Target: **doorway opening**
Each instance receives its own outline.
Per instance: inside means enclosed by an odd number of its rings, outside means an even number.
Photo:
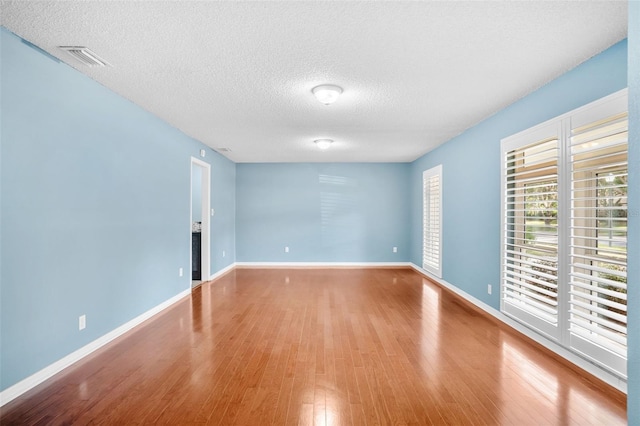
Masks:
[[[191,288],[196,287],[204,281],[208,280],[210,276],[210,220],[211,216],[210,211],[210,164],[193,157],[191,157],[191,194],[190,198],[191,202],[190,214],[191,232],[191,248],[190,252],[191,264]]]

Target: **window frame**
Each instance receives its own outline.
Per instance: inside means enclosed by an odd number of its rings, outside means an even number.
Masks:
[[[576,306],[571,295],[574,269],[580,266],[572,263],[578,254],[574,253],[573,245],[576,238],[580,238],[578,234],[574,235],[574,220],[592,220],[573,215],[575,210],[581,208],[574,206],[574,159],[573,147],[579,142],[573,142],[574,132],[580,130],[581,126],[595,126],[613,119],[618,114],[626,112],[628,107],[628,90],[624,89],[501,140],[501,241],[500,278],[500,310],[504,314],[532,329],[565,348],[596,364],[626,380],[626,350],[624,355],[617,354],[597,339],[589,340],[577,335],[572,328],[571,308]],[[519,220],[525,221],[525,211],[514,217],[513,185],[509,186],[508,156],[518,149],[525,149],[530,145],[534,148],[555,134],[558,136],[559,154],[557,159],[558,177],[558,216],[557,220],[558,234],[558,316],[557,328],[524,311],[516,309],[508,300],[508,289],[504,285],[510,273],[509,264],[513,262],[513,253],[508,253],[509,239]],[[596,201],[593,220],[598,223],[596,215],[597,205]],[[607,163],[603,162],[603,170],[607,169]],[[578,226],[592,226],[588,224]]]
[[[560,159],[562,155],[562,127],[557,122],[546,122],[502,140],[501,149],[501,244],[500,291],[500,308],[502,312],[528,326],[552,341],[559,342],[561,338],[561,331],[559,325],[562,320],[562,296],[558,290],[556,298],[557,304],[556,320],[552,321],[539,316],[522,306],[508,302],[505,289],[505,273],[509,267],[506,261],[508,254],[506,250],[507,229],[509,225],[507,221],[507,204],[508,193],[511,188],[507,188],[507,170],[505,158],[511,151],[539,143],[547,143],[552,140],[557,140],[559,152],[557,156],[558,160],[557,169],[558,179],[563,171]],[[557,230],[558,244],[556,257],[560,259],[562,235],[561,237],[562,222],[560,217],[557,217]],[[523,216],[521,224],[516,217],[514,227],[521,227],[526,233],[526,220]],[[558,209],[560,208],[562,187],[559,178],[557,183],[558,203]],[[560,276],[560,262],[557,262],[558,266],[557,276]],[[521,208],[526,204],[523,200]]]
[[[441,164],[424,171],[423,172],[422,188],[423,208],[422,222],[423,228],[422,265],[423,269],[438,278],[442,278],[442,256],[443,216],[442,212],[443,188],[443,166]],[[431,219],[431,215],[427,216],[432,210],[431,205],[428,200],[431,200],[431,192],[427,193],[427,179],[437,178],[438,187],[437,202],[437,236],[438,240],[436,249],[430,252],[437,251],[437,259],[431,259],[430,263],[427,260],[428,255],[427,250],[427,234],[434,235],[428,224],[433,222]]]

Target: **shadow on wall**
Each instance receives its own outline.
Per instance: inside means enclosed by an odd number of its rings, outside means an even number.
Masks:
[[[357,242],[362,240],[365,236],[364,221],[357,211],[358,180],[342,176],[327,174],[319,174],[320,194],[321,238],[322,248],[329,248],[339,246],[345,246],[358,247]],[[357,252],[353,255],[365,254]]]

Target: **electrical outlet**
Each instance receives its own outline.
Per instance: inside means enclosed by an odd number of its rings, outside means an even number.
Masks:
[[[183,267],[179,268],[179,276],[182,277],[183,275],[183,268],[181,268]]]
[[[222,257],[224,258],[226,256],[226,252],[224,249],[222,252]]]
[[[289,247],[287,246],[285,246],[284,251],[285,253],[289,253]]]
[[[393,247],[392,251],[394,252],[392,253],[397,253],[398,249],[397,251],[397,247]]]
[[[490,296],[492,293],[492,285],[490,284],[488,284],[487,291]]]
[[[79,330],[82,330],[86,328],[86,315],[83,315],[79,316],[79,323],[78,321]]]

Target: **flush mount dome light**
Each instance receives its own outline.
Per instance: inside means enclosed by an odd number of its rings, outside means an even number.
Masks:
[[[314,142],[318,147],[319,149],[324,150],[325,150],[330,147],[330,146],[333,142],[333,140],[329,139],[317,139],[319,140],[314,140]]]
[[[319,101],[324,104],[327,105],[331,104],[336,101],[339,96],[343,90],[341,87],[334,85],[321,85],[313,88],[312,92]]]

